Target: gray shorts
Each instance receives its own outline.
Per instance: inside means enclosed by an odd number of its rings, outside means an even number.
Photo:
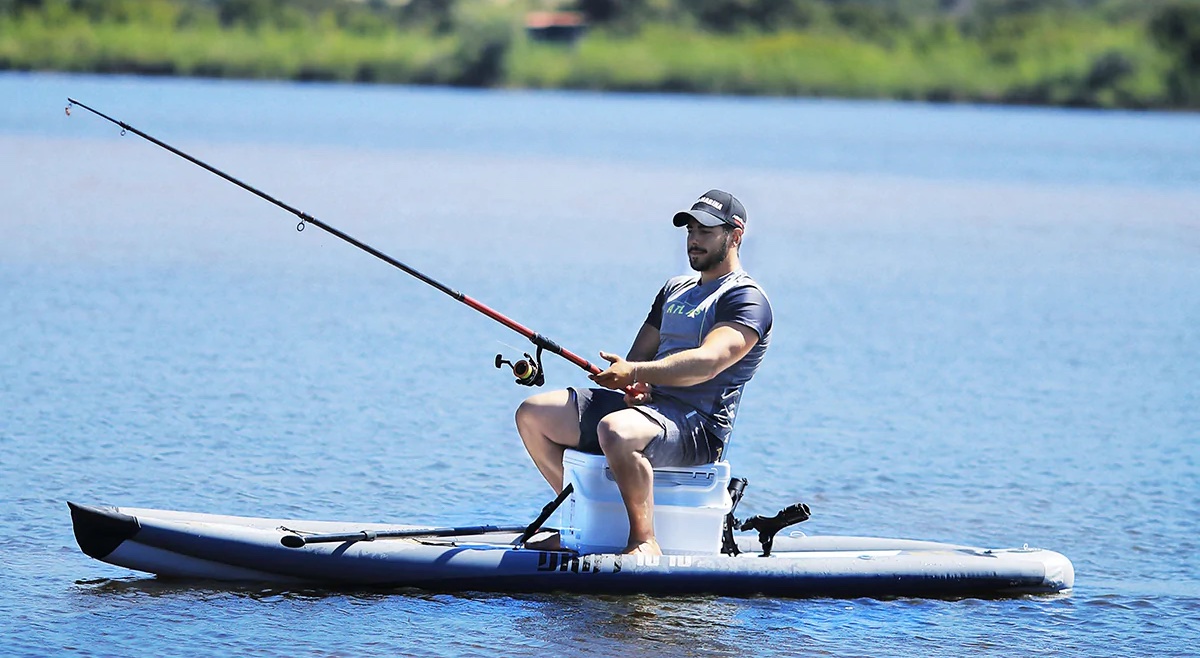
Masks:
[[[636,409],[658,425],[662,431],[644,448],[643,453],[654,467],[688,466],[712,463],[720,459],[722,444],[704,428],[702,417],[695,410],[667,401],[629,407],[625,404],[623,393],[603,388],[579,389],[573,387],[568,389],[571,393],[579,414],[580,441],[578,450],[594,454],[602,454],[597,433],[597,426],[604,417],[614,412],[630,408]]]

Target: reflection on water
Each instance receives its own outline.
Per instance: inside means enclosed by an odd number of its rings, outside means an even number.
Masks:
[[[443,594],[412,589],[346,590],[323,588],[267,588],[250,584],[210,583],[152,578],[102,578],[76,582],[73,591],[82,607],[119,605],[143,608],[157,601],[172,606],[185,615],[201,615],[206,608],[244,607],[242,603],[251,604],[266,614],[282,605],[386,610],[383,614],[409,614],[415,610],[443,607],[459,610],[502,609],[512,622],[510,637],[497,638],[498,642],[572,652],[617,655],[647,652],[660,656],[742,655],[745,650],[737,616],[745,605],[734,600],[711,597],[680,597],[654,598],[642,596],[510,595],[472,592]],[[412,638],[397,634],[390,646],[413,647]],[[198,606],[191,612],[179,604]]]
[[[207,599],[232,596],[264,601],[284,599],[313,600],[334,596],[347,596],[366,601],[377,600],[398,594],[414,595],[419,598],[423,593],[419,590],[373,589],[357,588],[351,590],[345,589],[314,587],[266,587],[250,583],[245,583],[149,577],[129,577],[125,578],[101,578],[75,581],[75,591],[82,596],[138,598],[143,597],[182,596],[201,599]]]
[[[738,603],[714,597],[652,598],[641,596],[560,596],[533,601],[532,611],[538,614],[526,617],[516,628],[533,639],[551,635],[563,649],[573,652],[597,651],[611,655],[647,654],[668,656],[711,655],[741,655],[742,651],[730,633],[737,625]]]

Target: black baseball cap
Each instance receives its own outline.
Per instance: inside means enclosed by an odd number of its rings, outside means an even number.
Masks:
[[[717,189],[712,189],[707,192],[696,201],[689,210],[679,212],[674,215],[673,222],[675,226],[680,227],[685,226],[689,219],[694,219],[703,225],[711,227],[726,224],[733,227],[745,229],[747,214],[741,202],[731,194]]]

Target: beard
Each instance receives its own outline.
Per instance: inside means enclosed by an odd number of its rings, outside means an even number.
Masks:
[[[688,252],[689,263],[692,269],[698,272],[705,272],[724,262],[727,258],[730,245],[730,241],[727,237],[716,251],[708,252]]]

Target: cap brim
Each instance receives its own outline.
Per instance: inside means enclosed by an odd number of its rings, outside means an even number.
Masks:
[[[727,223],[720,218],[701,210],[688,210],[679,212],[674,215],[673,222],[675,226],[680,227],[684,226],[692,219],[707,227],[716,227]]]

